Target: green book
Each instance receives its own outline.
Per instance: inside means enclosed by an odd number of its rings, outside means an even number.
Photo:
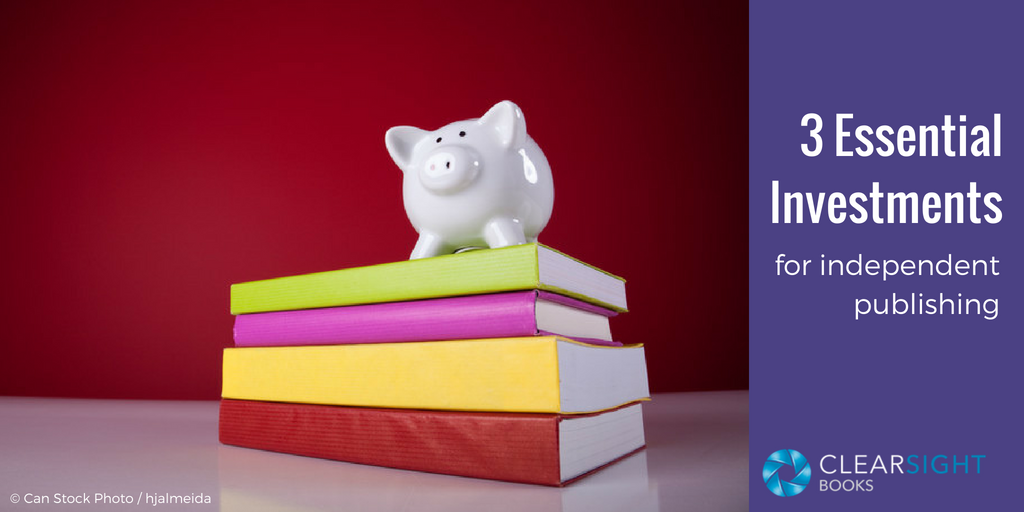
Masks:
[[[475,250],[449,255],[235,284],[231,286],[231,314],[242,314],[390,302],[535,289],[544,290],[578,299],[619,312],[627,310],[624,280],[545,246],[533,243],[496,249]]]

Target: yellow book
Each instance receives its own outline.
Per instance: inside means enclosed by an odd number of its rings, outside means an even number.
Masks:
[[[359,344],[323,346],[254,347],[224,349],[222,398],[285,402],[390,408],[553,413],[591,413],[649,397],[643,346],[639,345],[612,347],[589,345],[554,336],[430,342]]]

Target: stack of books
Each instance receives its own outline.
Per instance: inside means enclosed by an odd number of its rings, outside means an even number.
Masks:
[[[235,347],[224,350],[220,440],[226,444],[379,466],[528,483],[562,486],[645,447],[640,402],[649,398],[643,346],[617,344],[610,335],[609,318],[626,310],[625,282],[616,277],[537,243],[238,284],[231,287],[231,311],[235,316]]]

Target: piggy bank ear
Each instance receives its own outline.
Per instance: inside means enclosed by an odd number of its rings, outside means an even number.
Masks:
[[[484,114],[477,122],[486,129],[495,131],[501,144],[505,147],[514,147],[522,144],[526,139],[526,128],[525,119],[519,107],[512,102],[506,100],[495,105]]]
[[[424,136],[427,132],[418,128],[410,126],[399,126],[390,128],[386,133],[385,138],[385,144],[388,151],[394,161],[403,172],[411,162],[413,150],[415,146]]]

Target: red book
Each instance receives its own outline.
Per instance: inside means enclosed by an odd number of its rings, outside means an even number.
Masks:
[[[225,444],[386,467],[517,482],[559,486],[586,475],[645,447],[640,403],[594,414],[582,415],[524,414],[383,409],[222,399],[220,411],[220,441]]]

